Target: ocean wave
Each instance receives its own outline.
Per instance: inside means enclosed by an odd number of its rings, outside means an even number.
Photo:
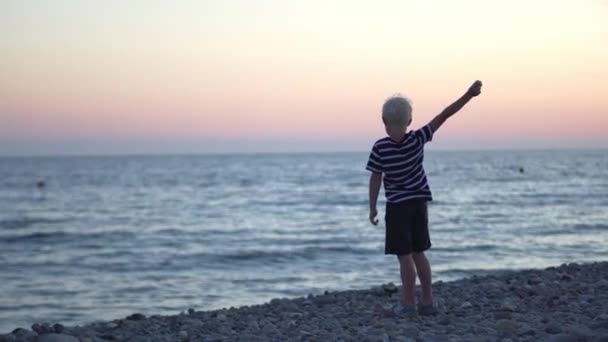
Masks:
[[[224,265],[228,262],[249,262],[258,263],[262,261],[273,262],[281,262],[290,260],[303,258],[312,259],[320,256],[325,257],[332,254],[373,254],[378,252],[373,248],[345,246],[311,246],[297,248],[268,250],[254,249],[231,253],[220,252],[216,253],[198,253],[190,255],[190,258],[198,260],[206,260],[220,265]]]
[[[91,233],[84,232],[80,233],[61,231],[50,231],[48,232],[36,232],[25,234],[16,234],[0,236],[0,243],[42,242],[49,242],[60,241],[64,242],[71,241],[77,241],[86,244],[85,239],[106,239],[110,237],[112,239],[104,240],[109,242],[134,236],[134,233],[122,231],[114,232],[99,232]]]
[[[40,224],[49,224],[64,223],[70,221],[67,219],[59,219],[39,217],[31,217],[27,218],[8,219],[0,220],[0,229],[4,228],[7,229],[17,229],[28,228],[28,227]]]

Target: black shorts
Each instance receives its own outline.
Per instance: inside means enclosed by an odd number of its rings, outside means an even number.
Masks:
[[[428,227],[427,200],[414,200],[398,203],[387,203],[385,220],[386,224],[385,247],[385,254],[406,255],[412,253],[422,252],[429,249],[431,244]]]

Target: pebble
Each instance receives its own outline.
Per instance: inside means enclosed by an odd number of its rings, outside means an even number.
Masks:
[[[496,329],[499,333],[500,334],[504,336],[516,335],[518,330],[518,322],[513,320],[501,319],[496,324]]]
[[[470,302],[466,301],[462,303],[459,307],[459,308],[463,309],[467,309],[472,307],[473,306]]]
[[[561,327],[558,323],[554,322],[550,322],[550,323],[546,325],[545,329],[545,333],[546,332],[550,334],[558,334],[562,332],[562,328]]]
[[[441,317],[438,321],[438,324],[443,325],[449,325],[451,322],[450,318],[446,316]]]
[[[57,323],[53,325],[53,329],[55,333],[61,334],[65,329],[65,327],[61,324]]]
[[[501,302],[501,309],[514,312],[515,311],[517,310],[517,304],[514,298],[507,298]]]
[[[146,316],[140,313],[135,313],[131,315],[127,317],[126,316],[126,320],[131,320],[135,321],[142,320],[146,319]]]
[[[80,342],[79,339],[73,336],[64,334],[48,333],[50,334],[47,334],[39,335],[36,341],[37,342]]]
[[[549,337],[544,341],[548,342],[577,342],[580,340],[578,336],[576,336],[565,334],[556,334],[558,335],[553,335]]]
[[[510,319],[512,318],[512,314],[510,312],[504,311],[498,311],[500,312],[495,312],[493,315],[494,319],[498,320],[503,319]]]
[[[17,337],[15,335],[11,334],[6,334],[8,335],[0,336],[0,341],[5,342],[13,342],[17,341]]]
[[[389,284],[382,285],[382,288],[385,292],[390,294],[398,292],[398,288],[392,283],[387,283]]]

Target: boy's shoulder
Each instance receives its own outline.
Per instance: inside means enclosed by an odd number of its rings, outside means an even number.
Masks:
[[[386,136],[384,137],[379,139],[375,141],[374,146],[382,145],[388,143],[392,142],[391,141],[390,137]]]

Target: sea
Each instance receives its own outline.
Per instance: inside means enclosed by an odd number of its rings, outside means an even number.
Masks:
[[[389,282],[399,283],[397,258],[384,255],[383,190],[379,200],[380,225],[374,226],[368,222],[368,190],[367,153],[300,153],[296,154],[268,154],[22,157],[0,157],[0,334],[41,321],[76,325],[119,318],[138,312],[147,315],[177,314],[190,308],[205,310],[260,304],[275,298],[288,298],[349,289],[363,289]],[[430,232],[433,246],[427,254],[432,264],[434,280],[448,281],[495,271],[540,268],[574,262],[580,263],[608,260],[608,150],[488,151],[430,151],[425,154],[425,167],[434,199],[429,205]]]

